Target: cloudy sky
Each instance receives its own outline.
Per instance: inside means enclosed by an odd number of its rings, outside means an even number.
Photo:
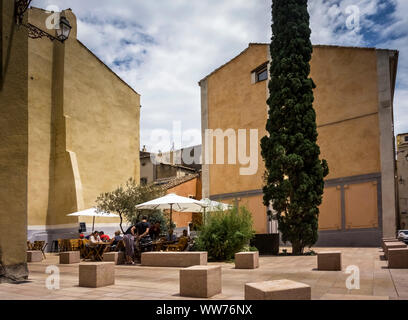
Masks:
[[[200,129],[200,92],[198,81],[245,49],[250,42],[269,42],[271,37],[271,0],[66,0],[37,0],[32,2],[33,6],[45,8],[55,6],[61,9],[72,8],[78,19],[78,38],[138,92],[142,95],[141,124],[141,145],[146,145],[149,150],[155,150],[151,134],[153,130],[162,129],[172,132],[174,125],[187,133],[181,141],[174,141],[176,145],[188,146],[201,143],[200,137],[193,138],[195,132]],[[400,50],[400,56],[395,103],[395,128],[396,134],[408,131],[408,0],[309,0],[309,10],[311,17],[312,43],[385,48]],[[170,148],[170,140],[167,147],[162,145],[162,150]]]

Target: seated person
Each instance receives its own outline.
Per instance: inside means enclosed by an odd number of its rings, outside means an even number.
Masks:
[[[183,233],[181,237],[185,237],[189,239],[187,240],[190,240],[190,236],[189,238],[188,233],[186,229],[185,230],[184,228]]]
[[[103,231],[100,231],[99,234],[101,241],[106,242],[110,240],[110,238],[107,234],[106,236]]]
[[[111,245],[111,249],[114,251],[115,251],[119,242],[123,240],[123,236],[122,238],[121,233],[119,230],[115,232],[115,236],[110,240]]]
[[[92,247],[96,246],[100,241],[101,243],[101,239],[100,239],[98,231],[94,231],[90,236],[89,239],[89,243],[88,245]]]
[[[174,236],[174,232],[173,229],[170,229],[168,235],[166,237],[166,241],[169,242],[173,242],[177,241],[177,238],[175,234]]]
[[[79,237],[79,239],[83,240],[85,238],[84,235],[85,234],[80,234]]]
[[[152,225],[149,231],[149,234],[152,239],[152,240],[156,240],[160,238],[159,237],[161,232],[160,226],[160,222],[157,222],[153,225]]]

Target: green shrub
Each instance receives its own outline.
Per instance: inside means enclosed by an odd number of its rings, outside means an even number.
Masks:
[[[252,228],[252,214],[245,207],[235,208],[228,211],[223,211],[208,213],[205,224],[201,228],[195,247],[198,251],[207,251],[210,259],[219,261],[224,260],[229,260],[234,258],[235,253],[242,251],[245,247],[249,245],[249,241],[254,237],[255,232]]]

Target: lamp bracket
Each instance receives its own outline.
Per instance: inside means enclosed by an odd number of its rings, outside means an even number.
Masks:
[[[28,37],[33,39],[37,39],[45,37],[51,40],[52,41],[56,40],[60,41],[55,37],[48,33],[33,25],[29,23],[25,24],[22,25],[28,29]]]
[[[32,1],[33,0],[16,0],[15,3],[15,11],[16,23],[19,25],[21,25],[23,21],[24,15],[30,5]]]

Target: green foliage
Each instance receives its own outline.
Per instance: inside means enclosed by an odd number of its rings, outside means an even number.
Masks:
[[[98,211],[102,211],[110,213],[116,213],[120,215],[121,222],[120,223],[120,228],[124,231],[122,228],[122,222],[124,217],[128,222],[135,223],[144,215],[148,217],[150,222],[160,221],[163,232],[167,230],[167,219],[160,210],[140,210],[136,209],[136,205],[152,200],[165,195],[166,191],[162,187],[154,185],[138,185],[134,179],[130,178],[125,184],[120,186],[116,189],[114,191],[101,194],[96,201],[96,207]]]
[[[314,97],[313,90],[316,86],[310,76],[310,61],[313,48],[310,40],[309,15],[307,9],[307,0],[274,0],[272,7],[273,21],[272,28],[273,36],[270,48],[272,61],[270,71],[271,79],[269,83],[270,96],[267,102],[269,106],[269,116],[266,127],[268,135],[262,138],[261,147],[266,169],[265,176],[264,195],[263,199],[266,206],[272,203],[275,211],[283,241],[290,241],[295,254],[302,253],[306,246],[312,246],[318,240],[318,207],[321,203],[324,186],[324,178],[328,173],[327,161],[319,159],[320,149],[317,143],[316,115],[313,106]]]
[[[209,213],[206,217],[206,221],[200,231],[196,244],[195,249],[199,251],[207,251],[210,258],[219,261],[232,259],[237,252],[241,251],[244,247],[248,245],[250,240],[254,237],[255,233],[252,227],[252,215],[245,207],[237,208],[235,207],[228,211],[221,211]]]

